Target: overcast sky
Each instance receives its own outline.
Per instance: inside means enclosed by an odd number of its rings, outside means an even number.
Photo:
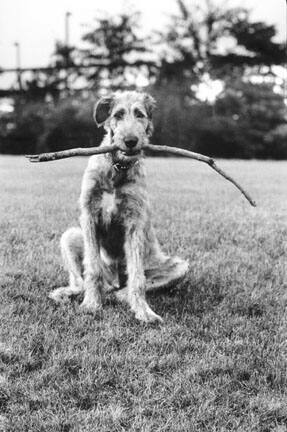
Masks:
[[[15,51],[14,42],[19,41],[21,45],[21,66],[26,67],[47,65],[56,40],[64,40],[64,18],[66,10],[72,13],[70,20],[70,41],[72,45],[79,45],[81,36],[84,31],[83,25],[91,23],[100,11],[104,11],[115,14],[123,10],[139,10],[142,14],[141,24],[144,30],[148,32],[153,29],[162,28],[167,21],[169,15],[177,10],[176,0],[105,0],[101,2],[93,0],[0,0],[0,67],[15,67]],[[246,6],[253,10],[252,16],[253,20],[261,20],[276,25],[281,40],[286,39],[286,0],[215,0],[216,3],[226,4],[236,6]],[[186,0],[191,3],[195,0]]]

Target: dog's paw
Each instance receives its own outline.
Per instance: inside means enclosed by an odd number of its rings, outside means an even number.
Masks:
[[[51,291],[48,295],[48,297],[57,303],[67,303],[69,299],[69,297],[67,293],[67,287],[61,287]]]
[[[115,291],[114,294],[117,300],[124,303],[128,303],[129,301],[127,288],[124,288],[118,291]]]
[[[154,312],[152,310],[145,301],[140,305],[139,305],[134,309],[135,313],[135,318],[142,322],[146,323],[150,323],[157,322],[163,323],[163,319],[158,315]]]
[[[80,310],[85,313],[96,314],[102,314],[103,308],[102,309],[102,304],[94,300],[90,300],[84,299],[82,303],[80,305]]]

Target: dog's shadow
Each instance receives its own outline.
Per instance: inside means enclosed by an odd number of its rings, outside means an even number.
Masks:
[[[189,278],[185,278],[185,280],[165,289],[164,288],[154,292],[149,293],[148,300],[151,306],[159,315],[163,316],[167,314],[178,317],[182,317],[184,315],[201,315],[211,310],[221,303],[224,298],[224,295],[220,284],[209,284],[203,281],[200,282],[196,281],[196,282]]]
[[[199,282],[187,277],[184,280],[168,287],[164,287],[147,293],[147,301],[155,312],[163,317],[168,314],[179,318],[184,315],[201,315],[217,306],[224,298],[223,290],[220,284],[209,284],[203,281]],[[111,307],[121,307],[121,303],[113,296],[107,296],[105,303]]]
[[[215,308],[222,302],[226,295],[226,287],[219,280],[211,281],[203,276],[199,280],[194,278],[192,274],[187,274],[183,280],[177,282],[170,286],[161,288],[147,293],[147,301],[156,313],[163,317],[169,315],[178,318],[185,316],[199,316]],[[129,309],[126,305],[118,300],[113,293],[108,293],[105,298],[104,305],[113,308],[120,308]],[[81,293],[70,297],[68,302],[75,311],[80,310],[79,306],[85,294]]]

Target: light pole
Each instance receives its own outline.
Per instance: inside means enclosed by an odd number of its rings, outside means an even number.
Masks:
[[[70,13],[72,12],[66,12],[65,15],[65,44],[68,48],[69,44],[69,35],[70,37],[69,28],[69,19],[72,14]]]
[[[21,64],[20,49],[20,45],[18,41],[14,43],[14,45],[16,49],[16,61],[17,75],[17,79],[19,87],[19,90],[22,90],[22,86],[21,73],[20,68],[21,70]]]
[[[69,26],[70,22],[69,20],[71,15],[72,15],[70,11],[69,13],[68,10],[65,14],[65,43],[66,57],[65,55],[66,70],[65,85],[67,93],[69,90],[69,82],[68,84],[69,74],[68,69],[70,61],[70,53],[69,49],[70,39],[70,30]]]

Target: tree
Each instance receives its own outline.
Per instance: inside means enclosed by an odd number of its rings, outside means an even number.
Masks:
[[[191,84],[195,84],[199,82],[203,74],[211,71],[212,67],[211,58],[218,50],[218,46],[222,37],[226,36],[233,18],[237,14],[244,10],[239,8],[233,9],[223,9],[214,5],[211,0],[206,0],[188,7],[186,0],[177,0],[179,14],[171,17],[171,21],[166,32],[161,33],[161,41],[165,46],[162,57],[162,71],[161,78],[164,77],[168,80],[173,79],[178,77],[182,80],[187,80]],[[169,60],[165,60],[166,56]]]
[[[25,81],[24,85],[25,93],[25,98],[28,100],[32,100],[37,101],[45,99],[47,95],[51,96],[55,102],[58,100],[62,91],[66,89],[66,93],[69,93],[69,89],[72,83],[77,79],[78,75],[77,68],[73,71],[73,66],[77,66],[77,52],[75,47],[69,47],[60,42],[56,42],[55,47],[55,51],[53,52],[50,64],[45,71],[36,71],[32,73],[32,78]]]
[[[285,114],[286,110],[283,98],[280,94],[276,94],[273,89],[273,85],[264,83],[253,83],[239,78],[227,86],[215,103],[215,108],[216,116],[212,119],[213,125],[223,124],[228,118],[229,128],[222,129],[222,133],[217,129],[217,136],[221,141],[221,145],[217,152],[221,152],[221,156],[227,155],[222,143],[227,139],[232,145],[230,149],[230,156],[239,155],[242,157],[250,157],[263,158],[274,157],[276,153],[272,150],[271,141],[276,146],[276,140],[273,135],[269,141],[265,139],[270,135],[270,131],[277,130],[279,126],[286,124]],[[206,130],[211,126],[207,126]]]
[[[245,72],[247,67],[258,67],[284,64],[285,58],[284,45],[272,41],[276,33],[274,26],[259,22],[251,22],[249,10],[242,8],[226,8],[216,5],[210,0],[201,1],[188,6],[187,0],[177,0],[179,14],[171,17],[171,21],[166,32],[161,34],[161,42],[167,47],[163,50],[161,71],[159,78],[168,80],[172,79],[187,80],[189,85],[200,82],[204,74],[208,73],[212,77],[219,77],[224,79],[234,72],[238,75],[238,68],[241,74]],[[227,49],[227,40],[229,45]]]
[[[149,76],[149,67],[153,66],[154,62],[147,60],[144,55],[148,52],[145,39],[138,36],[138,26],[139,14],[135,13],[130,15],[123,13],[116,17],[107,16],[96,20],[96,25],[89,30],[83,37],[83,41],[87,43],[88,47],[81,50],[82,60],[82,64],[91,67],[85,74],[92,87],[107,86],[119,88],[129,85],[134,82],[139,72],[144,76]],[[98,66],[100,62],[103,66]]]

